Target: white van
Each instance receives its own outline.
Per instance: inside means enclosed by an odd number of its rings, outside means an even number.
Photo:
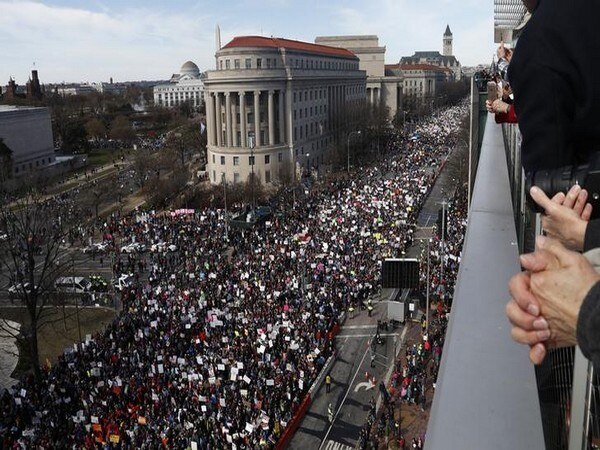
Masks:
[[[55,287],[58,292],[67,293],[81,294],[86,293],[90,291],[92,286],[91,282],[87,279],[83,277],[60,277],[55,282]]]

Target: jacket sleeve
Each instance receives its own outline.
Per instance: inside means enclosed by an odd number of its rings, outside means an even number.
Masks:
[[[592,361],[596,369],[600,368],[600,281],[594,285],[585,298],[581,307],[577,323],[577,341],[583,353],[588,359]]]
[[[515,109],[513,105],[510,105],[508,113],[499,113],[495,114],[495,120],[497,124],[508,123],[518,123],[518,121],[515,113]]]
[[[556,25],[559,19],[558,12],[551,10],[555,3],[542,2],[519,42],[509,68],[509,77],[515,96],[515,106],[522,135],[522,163],[527,173],[535,170],[556,168],[572,164],[573,155],[570,147],[573,121],[576,107],[576,98],[574,87],[575,70],[570,60],[570,54],[564,50],[567,46],[570,31]],[[563,9],[571,6],[564,2]]]
[[[600,247],[600,219],[596,219],[589,222],[586,228],[584,239],[584,251],[588,251],[592,249]]]

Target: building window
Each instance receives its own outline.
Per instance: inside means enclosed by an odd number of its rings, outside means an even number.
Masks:
[[[265,183],[270,183],[271,181],[271,174],[270,170],[266,170],[265,173]]]
[[[283,160],[283,153],[279,152],[278,155],[278,162],[282,162]]]
[[[225,165],[225,156],[221,156],[220,159],[220,161],[221,165]]]
[[[265,164],[270,164],[270,155],[265,155],[264,160],[265,158]]]
[[[245,68],[247,69],[251,69],[251,60],[250,58],[246,58],[245,61]]]
[[[226,61],[226,70],[229,70],[230,68],[230,61],[228,58]]]
[[[221,60],[220,59],[219,64],[220,70],[223,70],[223,61]]]
[[[275,68],[277,67],[276,60],[276,58],[274,58],[272,62],[272,67]]]
[[[267,68],[271,68],[271,59],[269,58],[266,59],[266,64]]]
[[[234,175],[233,180],[234,184],[238,184],[240,180],[240,176],[239,173],[234,173]]]
[[[216,172],[217,171],[213,170],[213,182],[216,182]]]
[[[303,116],[302,115],[302,109],[300,109],[299,112],[299,117],[301,120]]]
[[[296,120],[297,116],[297,110],[294,110],[293,117],[294,120]]]
[[[234,166],[238,166],[239,164],[239,156],[234,156],[233,159],[233,164]]]
[[[240,61],[239,59],[235,59],[234,62],[234,68],[236,69],[240,69]]]
[[[254,165],[254,161],[255,157],[254,156],[250,156],[249,159],[249,165],[252,166]]]
[[[260,69],[262,68],[262,60],[261,58],[257,58],[257,68]]]
[[[297,96],[295,91],[293,94],[293,101],[295,104],[297,100]]]

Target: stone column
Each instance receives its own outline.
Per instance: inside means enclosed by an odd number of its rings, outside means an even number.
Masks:
[[[369,89],[370,93],[370,104],[373,105],[374,105],[374,89],[372,88]]]
[[[207,91],[204,92],[205,101],[206,119],[206,123],[207,141],[208,145],[214,145],[215,133],[214,134],[213,124],[215,119],[213,110],[214,104],[212,100],[212,94]]]
[[[254,123],[255,143],[255,147],[258,147],[262,145],[260,137],[260,90],[256,90],[254,93]]]
[[[239,143],[237,139],[237,107],[236,103],[235,96],[232,96],[231,103],[231,112],[232,134],[232,146],[235,147],[239,146]]]
[[[231,97],[229,92],[225,92],[226,105],[225,106],[226,131],[226,143],[227,147],[232,147],[232,123],[231,116],[232,116],[231,109],[232,111],[231,104]]]
[[[279,128],[279,144],[285,144],[285,129],[284,122],[285,124],[284,113],[284,102],[285,90],[279,90],[278,99],[279,100],[278,104],[279,110],[278,118],[279,124],[278,122]]]
[[[240,147],[247,147],[247,129],[246,125],[245,96],[245,92],[242,91],[238,93],[240,106],[240,124],[241,138]]]
[[[293,145],[293,123],[294,125],[293,116],[293,92],[291,88],[291,82],[287,82],[287,90],[285,91],[286,95],[286,104],[285,104],[287,123],[287,142],[291,149]]]
[[[275,145],[275,138],[274,115],[274,91],[269,89],[268,94],[268,123],[269,145]]]
[[[222,120],[222,109],[220,93],[216,91],[215,95],[216,105],[216,134],[217,138],[216,142],[218,147],[223,147],[222,136],[223,125]]]

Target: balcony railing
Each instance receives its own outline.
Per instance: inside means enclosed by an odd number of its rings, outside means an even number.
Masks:
[[[508,297],[507,284],[511,276],[519,271],[519,249],[507,159],[502,128],[495,124],[493,117],[486,121],[476,179],[471,202],[469,220],[446,340],[427,432],[426,448],[431,450],[462,449],[492,450],[511,449],[544,449],[544,438],[535,372],[528,359],[528,349],[513,342],[510,337],[510,326],[504,312]]]
[[[564,449],[575,450],[600,448],[600,395],[598,375],[577,348],[550,351],[543,364],[535,368],[529,362],[526,347],[514,344],[510,337],[510,327],[504,311],[508,298],[507,282],[520,269],[518,254],[533,250],[534,238],[541,231],[540,217],[527,207],[524,176],[520,159],[520,134],[516,125],[497,126],[492,116],[477,118],[483,96],[474,88],[472,126],[472,153],[479,156],[479,164],[472,164],[476,175],[470,206],[469,220],[448,330],[427,433],[426,446],[427,450],[448,449]]]

